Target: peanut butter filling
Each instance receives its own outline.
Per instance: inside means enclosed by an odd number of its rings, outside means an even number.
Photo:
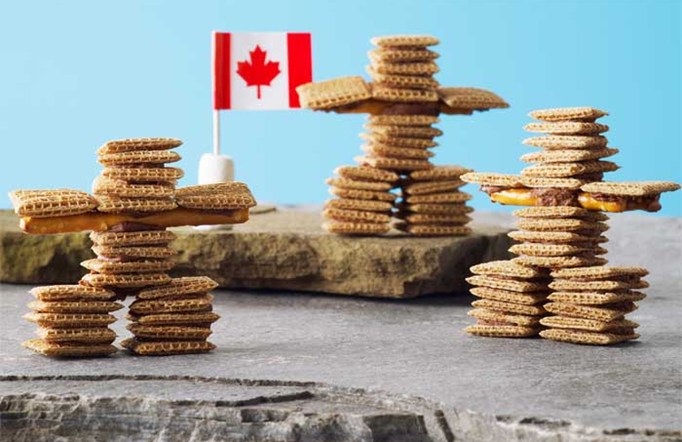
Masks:
[[[177,208],[172,210],[141,215],[121,214],[94,212],[76,215],[40,218],[28,217],[21,217],[20,226],[24,232],[34,234],[48,234],[84,231],[106,231],[119,224],[128,222],[151,225],[161,227],[167,227],[224,224],[239,224],[249,220],[249,209],[227,210],[204,210],[181,208]]]

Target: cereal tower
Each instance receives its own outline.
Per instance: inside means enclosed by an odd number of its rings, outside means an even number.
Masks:
[[[607,147],[608,141],[603,135],[609,127],[595,121],[608,114],[592,107],[539,110],[529,114],[538,121],[528,124],[525,129],[542,135],[526,139],[523,143],[543,150],[521,156],[522,161],[536,163],[522,171],[520,176],[489,173],[469,173],[463,176],[464,181],[481,184],[481,190],[489,194],[492,201],[504,204],[531,206],[514,212],[520,229],[508,235],[519,243],[509,250],[518,256],[510,261],[495,261],[474,266],[468,282],[474,286],[470,292],[478,297],[469,313],[478,322],[465,330],[472,335],[503,337],[524,337],[538,335],[551,340],[583,344],[608,345],[639,338],[635,330],[639,324],[624,318],[638,307],[634,304],[646,296],[638,290],[649,286],[642,278],[648,273],[644,268],[606,266],[604,243],[609,241],[604,234],[608,229],[606,212],[633,210],[658,211],[661,192],[679,189],[679,184],[664,182],[620,183],[602,181],[603,174],[618,169],[618,165],[602,159],[616,154],[619,150]]]
[[[338,167],[327,183],[334,198],[328,201],[323,212],[325,229],[332,233],[355,235],[375,235],[388,233],[392,226],[408,234],[422,236],[468,235],[471,208],[466,205],[471,195],[459,190],[465,183],[459,177],[470,170],[457,166],[436,166],[431,162],[435,155],[433,150],[438,144],[434,139],[444,134],[434,126],[440,114],[471,114],[475,110],[508,107],[504,101],[490,92],[471,88],[442,88],[433,76],[440,70],[435,61],[440,55],[431,48],[439,43],[437,38],[429,36],[389,36],[373,38],[374,49],[369,52],[370,64],[367,69],[372,81],[369,85],[360,77],[348,77],[304,85],[298,88],[303,107],[341,113],[369,113],[368,122],[361,137],[366,143],[361,148],[364,154],[355,158],[357,165]]]
[[[99,149],[99,162],[105,166],[93,185],[94,197],[84,192],[67,190],[51,191],[16,191],[11,194],[17,214],[22,217],[22,228],[29,233],[54,233],[85,230],[93,230],[90,236],[96,258],[84,261],[81,265],[90,271],[75,285],[59,285],[35,288],[31,293],[38,299],[28,306],[34,311],[25,317],[39,325],[39,338],[25,342],[24,346],[48,356],[79,357],[108,355],[118,350],[112,345],[117,335],[107,327],[117,319],[110,313],[124,307],[115,300],[136,297],[129,309],[129,329],[134,336],[121,342],[125,348],[138,355],[165,355],[206,352],[216,347],[206,340],[211,333],[211,324],[220,317],[213,312],[211,292],[218,284],[205,276],[173,278],[167,273],[173,269],[175,250],[169,245],[176,237],[167,226],[236,223],[248,220],[248,208],[256,203],[243,183],[229,183],[176,189],[176,181],[183,176],[183,170],[165,165],[180,160],[180,156],[171,150],[181,144],[180,140],[149,138],[110,141]]]

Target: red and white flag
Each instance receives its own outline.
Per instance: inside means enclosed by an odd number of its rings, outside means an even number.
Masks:
[[[230,109],[258,110],[300,108],[296,86],[312,81],[311,38],[310,33],[231,33],[213,32],[213,89],[215,110]]]

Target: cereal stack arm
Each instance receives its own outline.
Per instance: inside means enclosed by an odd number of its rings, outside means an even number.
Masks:
[[[39,325],[39,338],[27,341],[24,346],[44,355],[58,357],[83,357],[104,356],[118,351],[112,344],[116,336],[107,326],[116,320],[110,313],[123,307],[114,300],[132,296],[138,298],[130,307],[130,331],[135,335],[121,344],[134,353],[142,355],[163,355],[207,352],[216,347],[206,340],[211,333],[210,326],[220,317],[212,311],[212,296],[208,293],[218,285],[208,277],[172,278],[168,273],[174,266],[173,257],[177,252],[170,246],[176,235],[166,229],[171,226],[242,223],[248,220],[249,208],[256,204],[246,184],[236,182],[176,188],[177,179],[183,176],[182,169],[166,166],[179,160],[181,156],[170,150],[181,145],[180,140],[161,138],[111,140],[98,150],[98,160],[105,167],[93,185],[94,196],[75,190],[18,190],[10,194],[24,232],[44,234],[91,230],[92,249],[97,257],[80,263],[89,271],[77,285],[39,287],[31,292],[39,299],[28,305],[34,311],[25,317]]]
[[[473,210],[465,203],[472,197],[459,189],[466,183],[459,178],[469,170],[460,166],[440,166],[433,163],[437,140],[444,133],[433,125],[438,123],[440,114],[471,114],[475,111],[509,107],[506,102],[491,92],[480,89],[457,87],[442,87],[433,76],[440,70],[436,61],[441,55],[432,49],[440,41],[433,36],[401,35],[372,38],[371,43],[377,46],[369,52],[370,64],[367,68],[371,83],[358,76],[346,77],[301,85],[297,89],[303,108],[341,113],[369,113],[366,131],[359,136],[366,142],[362,147],[363,155],[355,157],[356,166],[342,166],[327,180],[333,199],[327,201],[323,215],[325,219],[323,226],[328,232],[346,235],[378,235],[387,233],[394,227],[405,234],[415,236],[442,236],[467,235],[472,231],[467,225],[471,219],[468,214]]]
[[[526,144],[543,150],[521,156],[521,160],[535,164],[522,170],[520,175],[489,173],[468,173],[462,176],[463,181],[480,184],[493,201],[503,204],[531,206],[513,213],[518,219],[519,230],[509,233],[510,237],[519,242],[508,250],[518,256],[512,260],[475,266],[470,269],[476,275],[468,279],[472,286],[471,293],[484,299],[475,301],[470,315],[477,319],[477,324],[466,328],[467,333],[480,336],[523,337],[538,334],[546,339],[580,344],[607,345],[637,339],[638,324],[625,318],[646,295],[636,290],[649,287],[641,278],[647,274],[647,270],[637,267],[606,267],[605,248],[608,216],[600,212],[621,212],[629,210],[658,211],[660,193],[680,189],[679,184],[667,182],[602,182],[603,174],[618,169],[618,165],[603,159],[618,154],[618,149],[610,148],[604,134],[609,127],[596,121],[608,113],[588,107],[539,110],[529,114],[538,121],[526,125],[526,130],[545,134],[523,140]],[[505,281],[496,281],[485,273],[513,267],[520,273],[519,269],[526,269],[526,273],[541,272],[545,279],[544,296],[536,298],[535,323],[524,317],[522,322],[510,313],[531,313],[531,309],[521,301],[525,299],[508,291],[513,287],[518,291],[536,286],[522,285],[508,271]],[[490,292],[501,288],[507,290],[505,294]]]

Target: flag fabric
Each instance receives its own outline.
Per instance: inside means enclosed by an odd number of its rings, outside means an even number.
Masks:
[[[215,110],[228,109],[261,110],[301,108],[295,87],[312,81],[311,37],[310,33],[235,33],[213,32],[213,105]]]

